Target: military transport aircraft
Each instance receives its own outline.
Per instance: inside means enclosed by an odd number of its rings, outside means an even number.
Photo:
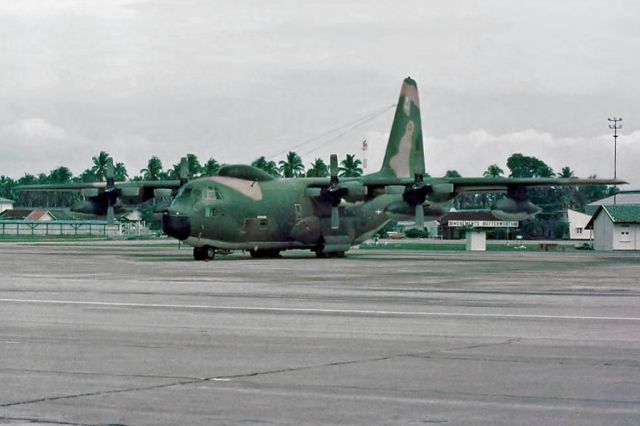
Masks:
[[[404,220],[415,218],[417,227],[423,227],[425,218],[438,218],[445,213],[441,204],[463,193],[488,192],[502,192],[507,194],[493,205],[492,212],[499,219],[520,220],[534,216],[541,210],[527,199],[527,187],[605,184],[621,184],[626,182],[606,179],[504,178],[426,178],[419,100],[416,82],[408,77],[403,83],[382,167],[378,172],[360,177],[338,179],[337,156],[330,157],[330,178],[276,178],[256,168],[245,165],[231,165],[223,167],[217,176],[199,178],[186,183],[178,192],[163,216],[163,229],[165,233],[194,247],[193,254],[196,260],[212,260],[218,250],[247,249],[253,257],[275,257],[285,249],[311,249],[318,257],[341,256],[352,246],[370,238],[391,219]]]
[[[85,199],[71,208],[72,211],[99,215],[105,215],[109,224],[113,223],[114,214],[122,212],[130,211],[143,204],[150,202],[154,202],[154,211],[162,212],[170,205],[173,194],[188,181],[188,165],[187,158],[182,157],[179,166],[179,179],[171,180],[156,180],[115,182],[113,161],[110,156],[107,161],[107,165],[105,175],[107,182],[83,183],[47,184],[23,185],[14,188],[18,191],[53,191],[58,192],[67,191],[80,192]]]

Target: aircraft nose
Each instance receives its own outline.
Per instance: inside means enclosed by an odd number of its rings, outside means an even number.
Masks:
[[[179,240],[183,240],[187,239],[190,235],[191,229],[190,224],[189,217],[185,215],[181,215],[173,213],[174,212],[165,211],[163,215],[163,221],[162,219],[163,229],[164,233]]]

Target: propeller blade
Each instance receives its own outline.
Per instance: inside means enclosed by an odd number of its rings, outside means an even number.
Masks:
[[[337,183],[338,173],[338,159],[336,154],[332,154],[330,157],[330,174],[332,182],[336,181]]]
[[[419,229],[423,229],[424,227],[424,219],[425,221],[424,215],[423,204],[419,204],[415,206],[415,223],[417,228]]]
[[[339,229],[339,211],[337,205],[336,207],[332,207],[331,212],[331,229],[335,230]]]
[[[188,167],[188,161],[186,157],[182,157],[179,164],[179,178],[182,184],[183,185],[188,179],[189,170]]]
[[[107,224],[109,225],[113,225],[114,223],[114,207],[111,205],[109,205],[107,209]]]
[[[107,160],[107,162],[105,172],[106,182],[107,180],[107,186],[108,188],[113,187],[114,181],[115,170],[113,162],[113,160],[110,156]]]

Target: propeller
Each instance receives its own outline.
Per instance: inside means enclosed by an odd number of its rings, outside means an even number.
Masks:
[[[179,170],[178,168],[180,184],[181,188],[184,184],[186,184],[189,178],[189,174],[188,161],[187,157],[182,157],[179,164]]]
[[[340,223],[338,204],[339,206],[342,196],[342,190],[339,185],[338,170],[338,160],[336,154],[332,154],[330,157],[330,184],[327,190],[328,199],[332,206],[331,211],[331,229],[335,230],[339,228],[339,221]]]
[[[115,178],[114,180],[115,171],[113,163],[113,160],[110,156],[107,161],[105,173],[106,181],[105,194],[107,201],[107,221],[108,225],[113,225],[114,221],[114,206],[117,201],[117,189],[115,186]]]

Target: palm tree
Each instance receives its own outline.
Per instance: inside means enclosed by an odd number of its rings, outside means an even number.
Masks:
[[[69,182],[73,176],[72,172],[68,168],[64,166],[60,166],[50,172],[49,177],[49,182],[54,183],[60,184]]]
[[[483,174],[484,177],[492,178],[496,178],[501,177],[504,173],[503,169],[501,169],[498,165],[494,164],[491,164]]]
[[[106,151],[102,151],[96,156],[92,157],[93,165],[91,169],[94,174],[99,181],[103,181],[105,177],[106,169],[108,161],[110,156]]]
[[[299,176],[304,173],[305,166],[304,165],[301,158],[297,153],[291,151],[287,153],[286,160],[281,160],[279,163],[279,169],[284,177],[295,177]]]
[[[346,159],[342,160],[338,169],[338,175],[342,177],[355,177],[362,176],[364,170],[360,167],[362,163],[361,160],[357,159],[354,154],[346,154]]]
[[[217,175],[217,174],[221,167],[219,163],[214,158],[210,158],[204,165],[202,169],[203,174],[207,176],[212,176]]]
[[[152,156],[148,162],[147,168],[141,169],[139,173],[143,173],[143,178],[149,180],[158,180],[162,173],[162,168],[163,168],[161,160],[156,156]]]
[[[115,164],[114,169],[114,180],[117,181],[124,181],[129,177],[125,166],[123,162],[119,162]]]
[[[74,178],[76,181],[86,183],[90,183],[97,182],[98,180],[96,175],[92,168],[88,168],[82,172],[78,177]]]
[[[329,175],[328,167],[324,161],[320,158],[316,158],[316,160],[312,163],[307,171],[306,176],[309,177],[325,177]]]
[[[566,166],[561,169],[561,171],[556,175],[560,178],[575,178],[575,176],[573,170],[571,170],[569,166]]]
[[[276,164],[275,161],[267,161],[265,157],[263,155],[251,163],[252,166],[262,170],[269,174],[273,176],[279,177],[280,173]]]

